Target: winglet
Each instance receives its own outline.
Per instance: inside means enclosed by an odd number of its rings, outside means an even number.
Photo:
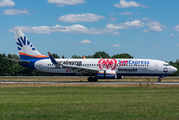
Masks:
[[[83,59],[86,59],[85,55],[84,57],[83,55]]]
[[[52,63],[54,64],[58,64],[54,58],[50,53],[49,51],[48,54],[50,58]]]

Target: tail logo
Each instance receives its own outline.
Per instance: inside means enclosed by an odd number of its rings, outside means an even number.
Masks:
[[[31,44],[29,40],[27,40],[27,39],[24,35],[24,40],[21,36],[20,39],[18,37],[16,44],[17,42],[18,48],[18,50],[22,50],[20,49],[25,45],[27,45],[33,49],[31,50],[36,50],[34,46]]]

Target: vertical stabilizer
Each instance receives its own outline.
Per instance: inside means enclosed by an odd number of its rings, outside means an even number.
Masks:
[[[14,33],[15,31],[16,42],[19,54],[21,59],[27,60],[30,59],[37,59],[50,58],[47,56],[43,55],[39,52],[37,50],[30,41],[23,33],[21,30],[15,30]]]

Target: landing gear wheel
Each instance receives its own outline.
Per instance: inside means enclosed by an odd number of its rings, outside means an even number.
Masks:
[[[161,82],[161,79],[159,77],[158,82]]]
[[[89,77],[88,80],[88,82],[92,82],[92,77]]]

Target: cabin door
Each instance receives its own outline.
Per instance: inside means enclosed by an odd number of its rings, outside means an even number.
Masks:
[[[158,63],[155,63],[154,66],[154,70],[158,70]]]

